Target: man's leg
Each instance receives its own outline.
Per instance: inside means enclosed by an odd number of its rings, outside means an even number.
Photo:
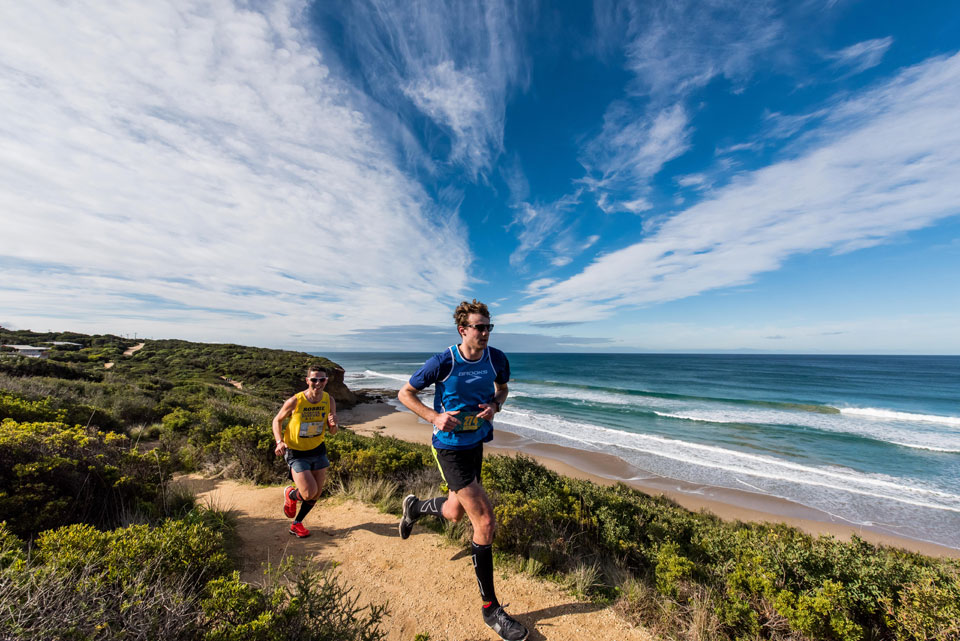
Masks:
[[[494,588],[492,546],[495,528],[495,523],[492,505],[485,491],[478,482],[474,482],[457,492],[459,502],[472,524],[474,533],[472,543],[472,558],[485,609],[499,607]]]
[[[322,491],[328,469],[324,468],[319,470],[308,470],[304,473],[308,478],[305,483],[313,490],[301,489],[298,483],[298,492],[302,497],[302,501],[300,509],[293,523],[301,523],[307,515],[313,508]]]
[[[421,516],[430,515],[457,522],[465,512],[460,504],[455,491],[449,491],[447,496],[439,496],[424,500],[420,500],[415,495],[411,494],[405,497],[402,504],[402,515],[399,525],[399,532],[402,539],[407,539],[411,533],[413,525]],[[460,487],[455,483],[465,483],[469,481],[458,481],[452,477],[448,480],[441,458],[445,456],[450,452],[433,448],[432,450],[444,483],[456,487]],[[451,468],[452,472],[456,473],[460,470]]]
[[[494,585],[492,546],[495,530],[495,517],[490,499],[478,481],[474,482],[457,492],[457,498],[470,520],[474,530],[472,545],[472,559],[483,602],[482,611],[484,622],[496,632],[503,639],[509,641],[521,641],[527,638],[528,632],[526,628],[503,610],[495,594]]]
[[[296,488],[291,494],[291,498],[295,500],[302,501],[311,500],[315,498],[318,493],[318,487],[317,480],[314,475],[315,470],[306,469],[299,471],[290,470],[293,478]]]
[[[284,514],[294,519],[289,529],[291,534],[301,538],[310,537],[310,531],[303,526],[302,521],[312,508],[315,503],[314,497],[319,494],[317,480],[306,459],[294,459],[290,465],[291,475],[296,485],[295,489],[288,487],[284,492]],[[296,512],[296,501],[301,501],[300,512]]]

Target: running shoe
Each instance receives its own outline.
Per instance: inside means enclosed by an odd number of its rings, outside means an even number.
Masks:
[[[283,494],[284,498],[283,513],[289,518],[295,518],[297,507],[297,501],[290,498],[290,493],[295,489],[292,485],[285,488]]]
[[[502,606],[493,607],[482,608],[483,619],[486,624],[505,641],[524,641],[528,635],[528,630],[520,623],[506,613]]]
[[[305,528],[301,523],[292,523],[289,530],[291,534],[296,536],[299,538],[305,538],[310,536],[310,531]]]
[[[412,528],[418,517],[412,514],[412,508],[418,499],[415,495],[411,494],[406,496],[403,502],[403,514],[398,528],[401,539],[407,539],[411,532]]]

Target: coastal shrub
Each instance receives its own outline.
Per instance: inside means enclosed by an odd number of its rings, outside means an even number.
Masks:
[[[201,605],[206,619],[203,641],[286,641],[291,638],[306,641],[379,641],[386,636],[379,628],[387,608],[379,605],[358,606],[358,597],[342,584],[332,572],[305,565],[295,570],[284,568],[272,574],[267,586],[259,588],[241,582],[237,572],[210,582]]]
[[[48,398],[36,400],[29,400],[17,395],[0,391],[0,419],[11,419],[15,421],[63,421],[67,412],[62,410],[57,410],[53,408]]]
[[[191,428],[203,419],[195,413],[181,407],[177,407],[162,417],[161,423],[164,428],[176,433],[185,434],[189,432]]]
[[[885,596],[881,598],[886,623],[898,638],[914,641],[926,641],[935,639],[952,640],[960,639],[960,578],[955,577],[950,583],[943,583],[933,572],[928,571],[914,581],[904,586],[898,595],[899,603],[895,603],[893,596]]]
[[[434,463],[428,447],[404,442],[394,438],[377,435],[373,437],[362,437],[346,430],[342,430],[328,440],[328,453],[334,478],[344,481],[354,477],[377,476],[393,480],[400,480]]]
[[[693,577],[694,563],[689,559],[678,553],[679,546],[674,541],[661,546],[657,554],[657,562],[655,568],[655,581],[658,592],[665,595],[676,599],[681,597],[681,593],[686,591],[685,584],[692,583]]]
[[[54,566],[70,572],[83,571],[77,577],[78,585],[85,589],[97,589],[107,582],[125,586],[135,581],[142,571],[144,562],[150,560],[153,576],[160,581],[179,576],[185,576],[193,582],[205,577],[221,576],[232,568],[232,562],[225,549],[224,531],[215,527],[220,522],[214,518],[205,517],[205,511],[197,510],[184,519],[164,521],[157,526],[137,525],[106,531],[99,530],[88,524],[75,524],[41,533],[36,539],[36,559],[49,567]]]
[[[690,630],[706,630],[723,638],[818,639],[841,641],[913,639],[957,640],[960,602],[960,563],[873,545],[855,536],[845,542],[826,536],[814,537],[786,525],[730,523],[708,514],[691,512],[666,499],[649,496],[624,485],[606,486],[561,477],[526,457],[491,456],[484,461],[484,485],[493,497],[498,523],[496,546],[504,551],[535,559],[549,572],[566,571],[589,558],[605,567],[625,567],[633,578],[625,581],[612,574],[601,580],[622,582],[622,612],[672,638],[690,634]],[[656,607],[646,607],[636,595],[656,600]]]
[[[258,482],[268,483],[276,480],[276,473],[273,436],[270,427],[234,425],[223,430],[219,433],[218,452],[231,466],[231,476],[248,479]]]
[[[332,574],[309,565],[296,569],[288,565],[270,572],[263,588],[241,582],[231,552],[236,523],[221,512],[196,508],[181,519],[169,520],[157,526],[136,525],[104,532],[80,523],[41,534],[29,556],[20,549],[21,543],[0,524],[0,639],[98,640],[113,639],[144,641],[175,638],[179,641],[276,640],[299,639],[307,641],[379,641],[385,637],[380,627],[386,607],[378,605],[358,606],[358,597]]]
[[[125,423],[118,417],[114,406],[125,396],[138,394],[135,390],[113,384],[76,381],[44,377],[12,377],[0,373],[0,389],[29,401],[48,402],[52,409],[62,412],[62,418],[57,419],[23,418],[18,420],[58,420],[70,424],[92,425],[110,431],[122,431]]]
[[[0,372],[16,377],[46,377],[69,380],[103,381],[103,373],[90,371],[78,366],[49,359],[16,357],[0,359]]]
[[[126,436],[55,422],[18,422],[4,418],[0,430],[0,514],[4,515],[11,531],[20,536],[30,537],[43,530],[70,523],[85,522],[108,526],[118,524],[125,513],[138,512],[158,514],[157,501],[163,480],[169,476],[168,456],[158,451],[142,454],[131,450]]]
[[[198,597],[207,581],[226,574],[234,566],[227,553],[230,522],[207,510],[194,510],[183,519],[167,521],[156,527],[138,525],[102,532],[86,524],[76,524],[45,532],[37,537],[30,557],[23,557],[17,568],[0,568],[0,638],[9,639],[194,639],[199,638],[203,623],[199,615]]]
[[[0,571],[16,564],[22,563],[26,557],[22,549],[23,545],[22,541],[11,532],[5,521],[0,521]]]
[[[797,595],[785,590],[779,593],[776,603],[777,610],[786,616],[792,628],[804,634],[817,639],[835,639],[839,641],[860,641],[864,635],[864,630],[849,617],[849,597],[842,585],[829,580],[815,590]]]

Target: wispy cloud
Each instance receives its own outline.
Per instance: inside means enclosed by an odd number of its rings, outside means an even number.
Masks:
[[[741,176],[726,186],[708,193],[705,199],[663,223],[649,239],[601,257],[576,276],[540,289],[538,298],[502,321],[535,322],[542,319],[585,321],[605,318],[618,308],[640,306],[692,296],[701,292],[750,282],[757,274],[776,269],[788,256],[820,250],[845,252],[882,243],[902,232],[919,229],[960,212],[960,182],[955,179],[960,161],[960,54],[947,58],[935,58],[904,71],[892,80],[830,106],[823,122],[790,147],[793,156]]]
[[[581,191],[568,194],[553,202],[545,205],[523,202],[515,204],[515,215],[511,225],[520,229],[517,234],[518,246],[510,255],[510,262],[512,266],[519,268],[525,263],[532,252],[539,252],[547,255],[549,263],[555,266],[562,266],[570,263],[573,257],[597,241],[586,243],[578,239],[568,226],[570,213],[579,205]]]
[[[349,3],[319,4],[318,12],[330,11],[344,36],[324,51],[340,59],[345,69],[355,72],[371,96],[386,109],[381,133],[394,139],[411,127],[422,128],[415,116],[426,116],[436,129],[430,156],[446,156],[447,161],[466,168],[474,177],[487,174],[503,150],[503,133],[507,96],[512,87],[525,86],[529,77],[521,36],[528,5],[510,0],[468,0],[450,3],[412,3],[405,0],[360,0]],[[403,126],[397,129],[393,116],[397,113]],[[438,153],[446,146],[447,154]]]
[[[603,131],[586,145],[581,160],[591,177],[585,181],[594,190],[600,192],[600,206],[605,212],[624,211],[635,213],[649,209],[649,204],[643,197],[649,190],[648,183],[668,161],[679,156],[688,149],[691,130],[688,125],[690,119],[681,103],[658,111],[650,118],[641,117],[625,103],[619,102],[609,107],[604,119]],[[631,198],[613,201],[608,197],[609,192],[621,193],[625,190]]]
[[[710,186],[710,180],[705,174],[701,173],[680,176],[675,179],[676,183],[682,187],[701,189],[706,188]]]
[[[893,37],[884,37],[860,42],[835,52],[827,54],[827,58],[833,60],[835,66],[849,69],[850,73],[856,74],[879,65],[893,42]]]
[[[603,130],[585,145],[581,160],[587,172],[586,184],[597,193],[598,206],[608,213],[620,211],[638,213],[648,209],[649,182],[666,164],[688,150],[693,132],[685,102],[692,92],[705,86],[719,75],[736,84],[751,76],[759,54],[773,47],[783,31],[783,24],[771,2],[710,2],[682,1],[654,2],[599,0],[595,5],[598,50],[608,50],[622,46],[627,68],[634,75],[624,98],[611,104],[605,116]]]
[[[304,4],[272,3],[262,13],[228,2],[198,2],[174,5],[157,2],[110,7],[94,2],[11,4],[0,27],[0,210],[4,211],[0,293],[6,318],[79,329],[127,323],[160,336],[190,323],[194,337],[268,342],[297,333],[307,345],[357,326],[361,319],[388,318],[394,323],[428,322],[447,315],[439,306],[465,289],[470,254],[455,211],[434,202],[395,165],[395,158],[351,100],[355,93],[325,65],[305,27]],[[435,252],[441,243],[452,251]]]
[[[637,83],[635,89],[638,93],[656,95],[681,95],[705,85],[715,77],[722,76],[733,82],[741,82],[751,75],[757,62],[757,54],[770,48],[777,43],[784,29],[776,3],[760,0],[742,2],[721,0],[707,3],[694,0],[663,2],[641,2],[627,3],[625,30],[628,68],[636,74]],[[599,37],[609,37],[609,33],[600,33]]]

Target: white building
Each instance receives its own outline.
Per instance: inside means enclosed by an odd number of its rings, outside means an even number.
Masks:
[[[47,358],[46,352],[51,348],[25,345],[18,345],[4,344],[2,347],[10,348],[16,350],[16,354],[20,356],[39,358]]]

